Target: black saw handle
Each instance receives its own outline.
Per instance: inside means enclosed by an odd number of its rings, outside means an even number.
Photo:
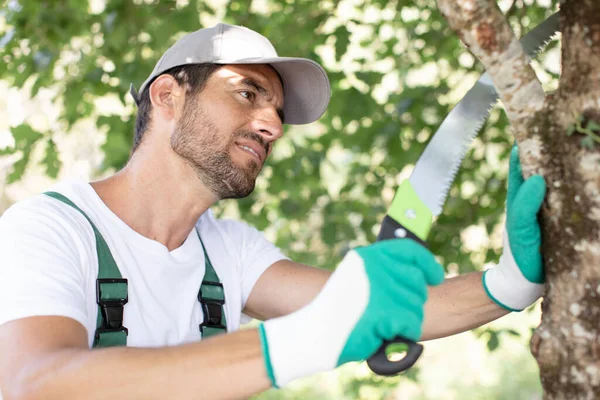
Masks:
[[[367,361],[369,368],[375,373],[379,375],[388,376],[396,375],[412,367],[420,356],[423,350],[423,346],[413,341],[403,337],[399,336],[392,340],[384,342],[377,352],[370,357]],[[377,237],[377,241],[398,238],[405,238],[414,240],[426,248],[426,246],[424,242],[410,231],[392,218],[386,215],[383,221],[379,233]],[[393,352],[395,347],[399,345],[407,346],[406,354],[403,358],[397,361],[389,361],[387,352],[389,348]]]

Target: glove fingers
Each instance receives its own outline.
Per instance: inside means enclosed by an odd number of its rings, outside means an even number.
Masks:
[[[511,152],[509,166],[509,177],[508,182],[507,201],[507,205],[510,207],[513,203],[516,197],[518,192],[524,181],[522,174],[522,170],[518,154],[518,148],[515,144]]]
[[[438,285],[444,280],[444,272],[441,266],[430,251],[413,240],[407,239],[392,239],[379,242],[365,248],[358,250],[367,257],[373,252],[381,252],[388,258],[390,267],[400,264],[409,264],[419,269],[425,278],[428,285]]]
[[[409,291],[412,295],[417,297],[423,304],[427,299],[427,288],[424,276],[419,268],[411,266],[405,266],[402,273],[391,274],[390,280],[391,278],[397,285],[395,290],[400,290]]]
[[[393,291],[388,292],[383,295],[386,304],[390,306],[381,311],[381,318],[400,318],[405,312],[410,312],[423,319],[424,315],[424,306],[426,299],[419,294],[414,292],[411,288],[407,288],[400,286],[396,286]]]
[[[408,261],[421,271],[428,285],[438,285],[442,283],[444,279],[444,271],[442,267],[435,259],[434,255],[426,248],[414,241],[405,239],[404,241],[407,242],[408,252]]]
[[[519,268],[527,280],[536,283],[540,283],[544,281],[541,254],[539,249],[541,242],[541,233],[537,219],[537,215],[545,198],[546,190],[546,185],[544,180],[540,175],[535,175],[526,180],[517,194],[511,209],[509,211],[507,221],[507,229],[510,243],[509,247]]]
[[[398,317],[391,317],[389,320],[381,319],[377,325],[377,335],[381,338],[387,340],[391,340],[400,335],[410,340],[417,341],[420,339],[422,332],[422,317],[410,312],[406,312]]]
[[[514,203],[511,207],[511,211],[509,216],[511,225],[516,227],[537,225],[536,221],[538,213],[544,200],[546,192],[546,185],[544,179],[539,175],[535,175],[525,181],[516,195],[514,201]]]

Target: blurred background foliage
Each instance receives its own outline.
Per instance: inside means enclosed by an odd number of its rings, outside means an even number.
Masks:
[[[435,0],[213,0],[209,1],[187,0],[3,0],[0,15],[0,89],[5,93],[0,103],[0,196],[0,213],[25,192],[10,189],[35,176],[45,176],[44,184],[74,175],[95,180],[119,169],[128,161],[136,110],[128,91],[131,82],[138,86],[148,77],[160,55],[182,35],[220,21],[249,27],[270,38],[280,55],[314,58],[325,67],[331,80],[332,98],[327,112],[317,123],[287,128],[260,176],[255,192],[246,199],[222,202],[215,209],[220,216],[240,218],[259,228],[294,260],[331,269],[349,248],[373,242],[399,180],[407,177],[418,157],[443,118],[482,73],[482,67],[459,42],[436,8]],[[503,112],[495,109],[472,146],[458,174],[447,203],[430,236],[430,248],[447,267],[449,275],[482,269],[500,256],[508,155],[513,141]],[[556,10],[557,0],[504,0],[498,2],[519,37]],[[559,45],[554,42],[534,66],[549,90],[557,85]],[[485,328],[477,332],[491,350],[496,348],[506,330]],[[345,385],[347,398],[362,398],[358,388],[369,386],[364,380],[379,379],[370,375]],[[375,398],[388,398],[398,379],[375,385],[381,390]],[[281,391],[264,395],[264,399],[293,398]],[[317,391],[297,398],[323,398]],[[417,372],[407,378],[417,379]]]

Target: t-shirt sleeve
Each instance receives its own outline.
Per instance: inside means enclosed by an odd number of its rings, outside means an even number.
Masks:
[[[250,226],[243,222],[230,220],[222,220],[222,225],[228,233],[235,246],[240,252],[240,267],[242,302],[242,311],[254,286],[259,278],[265,270],[276,262],[281,260],[288,259],[277,246],[265,238],[264,234],[255,228]]]
[[[71,318],[79,322],[85,327],[87,316],[85,296],[85,278],[81,263],[82,240],[76,233],[71,223],[82,224],[67,213],[72,221],[65,221],[61,211],[47,200],[37,196],[11,206],[0,218],[0,325],[10,321],[33,316],[62,316]]]

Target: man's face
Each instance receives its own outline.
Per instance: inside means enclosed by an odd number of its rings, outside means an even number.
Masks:
[[[267,65],[225,65],[212,74],[201,93],[187,98],[180,118],[171,139],[171,145],[174,151],[186,160],[194,169],[202,182],[220,199],[245,197],[253,191],[256,178],[272,148],[274,141],[281,137],[283,130],[282,122],[283,90],[280,79],[274,69]]]

